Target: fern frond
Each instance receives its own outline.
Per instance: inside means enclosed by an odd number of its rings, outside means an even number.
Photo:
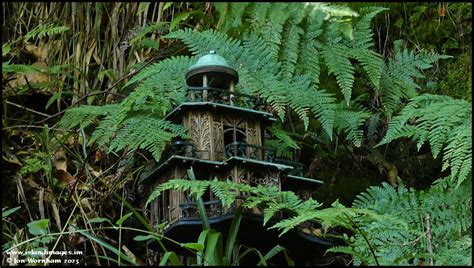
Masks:
[[[322,50],[322,54],[328,67],[329,74],[334,74],[336,78],[338,84],[341,88],[345,99],[348,104],[351,97],[352,87],[354,80],[354,68],[350,62],[349,57],[351,56],[348,48],[342,45],[336,45],[325,45]]]
[[[120,151],[126,148],[140,148],[151,152],[155,159],[158,161],[165,146],[170,142],[173,137],[179,136],[183,138],[187,137],[185,129],[182,126],[173,124],[170,122],[148,115],[140,115],[129,118],[123,121],[122,126],[118,131],[109,146],[109,151]]]
[[[350,53],[353,58],[360,62],[364,70],[367,74],[370,80],[376,89],[379,89],[380,78],[382,74],[382,71],[384,66],[384,62],[382,56],[376,52],[372,50],[366,49],[357,49],[351,48]]]
[[[396,189],[386,183],[381,186],[373,186],[357,197],[353,204],[355,208],[369,209],[387,215],[392,215],[406,222],[408,228],[395,228],[390,224],[380,221],[370,225],[364,225],[364,229],[369,236],[375,245],[380,264],[410,264],[406,261],[426,254],[426,242],[417,238],[424,236],[426,231],[425,221],[428,214],[430,215],[432,242],[435,246],[434,253],[431,257],[437,262],[442,262],[444,258],[444,252],[451,247],[453,239],[459,241],[454,237],[461,237],[469,231],[472,225],[472,214],[464,212],[472,208],[472,181],[464,181],[461,186],[455,191],[441,187],[433,187],[427,192],[418,192],[400,185]],[[350,246],[363,256],[357,255],[362,260],[370,260],[370,255],[363,243],[363,238],[356,235],[355,240]],[[377,238],[373,241],[370,237]]]
[[[364,259],[365,256],[359,252],[354,249],[353,247],[349,246],[336,246],[332,247],[327,250],[326,249],[326,253],[330,252],[339,253],[345,253],[359,258],[360,259]]]
[[[299,147],[295,140],[292,137],[292,133],[287,132],[283,130],[281,125],[273,125],[269,130],[274,138],[272,139],[266,139],[265,145],[276,149],[276,155],[281,156],[292,158],[291,149],[299,149]]]
[[[249,9],[249,17],[247,21],[252,28],[254,32],[259,32],[263,29],[262,28],[265,23],[268,12],[271,6],[271,3],[257,3],[259,4],[253,3]]]
[[[340,105],[336,105],[335,115],[334,126],[337,131],[344,131],[346,135],[346,139],[352,143],[357,147],[361,146],[363,135],[363,130],[359,128],[365,125],[365,123],[371,115],[371,113],[365,109],[362,108],[358,109],[352,109],[348,107],[342,103],[338,104]]]
[[[320,68],[319,51],[321,45],[316,39],[321,35],[322,31],[323,20],[325,15],[322,11],[315,9],[317,10],[312,10],[308,17],[305,21],[305,25],[304,29],[306,29],[303,34],[299,50],[301,54],[298,58],[299,63],[297,65],[298,70],[299,68],[299,73],[306,73],[310,76],[311,80],[316,86],[319,85]]]
[[[59,123],[60,127],[66,129],[70,129],[78,126],[81,128],[85,128],[92,124],[101,116],[105,116],[118,113],[121,107],[117,104],[109,104],[107,105],[100,106],[84,105],[68,109],[66,111],[64,115],[61,119]]]
[[[112,139],[122,123],[127,117],[126,112],[119,111],[114,114],[110,114],[105,117],[94,130],[88,143],[88,145],[93,145],[91,144],[96,143],[100,146],[105,146]]]
[[[187,87],[182,74],[185,73],[195,60],[194,58],[180,56],[168,59],[154,64],[149,67],[144,69],[125,85],[126,87],[132,85],[135,87],[135,91],[130,94],[121,104],[125,111],[129,111],[143,109],[151,110],[152,113],[159,109],[162,115],[165,115],[171,108],[185,100]]]
[[[280,59],[283,77],[291,78],[294,74],[296,69],[296,64],[298,57],[300,38],[304,31],[297,25],[298,22],[294,19],[290,19],[285,27],[283,37],[282,46],[280,50]]]
[[[471,163],[472,151],[472,107],[468,101],[454,99],[448,96],[441,96],[425,94],[411,99],[410,103],[390,122],[387,132],[384,138],[377,146],[388,143],[395,139],[402,137],[410,137],[417,142],[418,150],[428,140],[434,157],[437,157],[444,147],[443,164],[443,170],[451,166],[451,178],[461,184],[467,177],[472,169]]]
[[[199,57],[209,53],[210,50],[215,50],[217,54],[224,56],[227,62],[232,66],[236,66],[237,59],[242,52],[240,40],[230,38],[225,34],[211,29],[201,32],[194,32],[189,28],[186,29],[175,31],[164,36],[164,38],[177,38],[183,41],[193,54]]]
[[[70,27],[57,25],[53,23],[50,23],[46,24],[41,24],[37,25],[34,29],[25,34],[24,38],[24,42],[27,42],[29,39],[42,38],[46,36],[50,37],[57,34],[64,32],[69,30],[69,28]]]
[[[233,189],[230,184],[226,181],[219,181],[216,179],[214,179],[212,184],[210,184],[210,188],[217,198],[221,200],[225,205],[229,206],[235,201],[237,197],[237,193],[236,189]]]
[[[231,6],[230,13],[230,17],[226,19],[230,22],[232,27],[236,28],[241,26],[242,24],[243,15],[247,6],[252,3],[245,2],[242,2],[238,3],[231,3],[230,8]]]
[[[357,21],[354,26],[353,36],[354,38],[352,44],[351,42],[351,47],[356,49],[367,50],[371,48],[374,44],[373,39],[373,34],[371,26],[371,22],[374,17],[378,14],[383,11],[388,10],[388,8],[376,7],[364,7],[359,10],[360,17]]]
[[[382,73],[380,81],[380,87],[382,103],[388,117],[390,118],[392,114],[400,105],[401,99],[409,99],[417,96],[417,91],[420,87],[416,81],[416,79],[421,79],[425,77],[421,71],[432,67],[432,63],[436,62],[441,59],[449,58],[451,56],[441,55],[435,53],[423,51],[416,54],[413,52],[406,49],[402,51],[399,47],[398,50],[396,48],[394,58],[389,60]]]
[[[286,21],[289,17],[291,13],[286,11],[289,7],[290,3],[274,3],[269,8],[267,17],[268,21],[264,24],[260,35],[270,49],[272,57],[275,61],[278,57],[279,52],[282,39],[283,26]]]

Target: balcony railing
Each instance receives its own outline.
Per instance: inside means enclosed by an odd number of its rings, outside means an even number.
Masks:
[[[226,211],[222,205],[222,202],[219,200],[213,200],[209,201],[203,202],[207,217],[219,216],[224,215]],[[199,218],[199,210],[195,202],[186,202],[179,205],[180,211],[181,209],[182,214],[181,214],[183,218],[192,219]]]
[[[266,147],[240,142],[234,142],[224,146],[224,150],[226,158],[229,158],[234,156],[263,161],[274,163],[275,159],[276,150],[272,148]]]
[[[172,143],[163,151],[160,163],[168,159],[172,156],[174,155],[187,157],[198,158],[197,151],[195,146],[193,143],[184,141],[176,141]]]
[[[225,158],[228,159],[234,156],[239,157],[273,163],[281,164],[294,167],[288,174],[298,176],[304,176],[304,172],[305,166],[300,163],[276,157],[276,150],[273,148],[244,143],[245,142],[233,142],[224,147]],[[193,143],[185,141],[175,141],[167,148],[163,154],[162,159],[165,160],[174,155],[196,158],[202,158],[202,151],[198,151]]]
[[[195,102],[209,101],[211,102],[241,107],[247,108],[255,110],[262,110],[263,106],[263,103],[260,99],[250,95],[217,88],[207,87],[188,87],[188,101]]]

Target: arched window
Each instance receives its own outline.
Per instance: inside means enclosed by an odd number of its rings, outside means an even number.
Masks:
[[[245,152],[246,148],[245,144],[247,143],[245,130],[246,129],[233,126],[224,126],[224,146],[226,149],[226,153],[228,157],[233,156],[245,156]]]

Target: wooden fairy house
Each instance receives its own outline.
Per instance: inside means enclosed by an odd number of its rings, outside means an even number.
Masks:
[[[174,178],[186,178],[188,168],[192,166],[197,180],[211,180],[215,178],[251,185],[275,185],[278,189],[297,191],[302,197],[323,182],[304,177],[304,167],[300,164],[276,157],[276,150],[265,146],[265,129],[276,120],[273,114],[261,110],[262,103],[255,97],[237,92],[233,89],[240,80],[237,71],[227,64],[225,59],[218,55],[213,50],[193,64],[184,76],[188,87],[188,99],[166,115],[166,119],[185,126],[191,139],[174,141],[164,152],[158,167],[146,182],[152,190],[159,184]],[[164,222],[168,222],[165,232],[181,225],[179,233],[184,235],[193,226],[199,229],[201,223],[195,202],[185,193],[170,190],[160,195],[149,207],[150,222],[154,225]],[[234,207],[225,207],[211,192],[207,192],[203,198],[207,215],[211,223],[217,224],[232,218]],[[256,209],[245,211],[245,215],[261,219],[261,211]]]

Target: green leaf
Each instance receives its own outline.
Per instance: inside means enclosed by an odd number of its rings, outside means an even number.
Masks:
[[[134,237],[133,240],[138,241],[145,241],[150,239],[154,239],[155,237],[152,235],[148,235],[144,236],[142,235],[138,235]]]
[[[277,245],[271,249],[264,257],[263,255],[263,260],[262,260],[256,265],[261,265],[266,263],[266,261],[267,261],[280,252],[285,251],[286,251],[286,248],[282,247],[284,246]],[[287,260],[288,262],[288,257]]]
[[[175,266],[179,266],[180,265],[179,260],[176,254],[177,253],[171,252],[166,252],[163,256],[159,264],[159,266],[166,266],[168,262],[168,260],[170,260],[171,264]]]
[[[185,12],[181,13],[174,18],[170,26],[169,32],[170,30],[170,32],[182,21],[184,21],[188,19],[188,17],[192,15],[198,13],[202,13],[198,11],[192,11],[190,12]]]
[[[340,23],[338,28],[340,32],[350,40],[353,40],[353,28],[350,20],[348,21],[344,21]]]
[[[2,220],[5,220],[7,217],[21,208],[21,206],[17,206],[19,207],[12,208],[5,211],[3,211],[7,208],[6,207],[2,209]]]
[[[2,48],[2,57],[6,56],[10,51],[11,49],[11,47],[9,43],[7,43],[3,45]]]
[[[240,204],[240,206],[238,206],[234,214],[234,216],[231,227],[229,231],[229,232],[226,243],[225,253],[224,258],[225,256],[226,261],[230,262],[232,253],[236,239],[242,216],[243,208]],[[230,263],[225,263],[225,265],[230,265]]]
[[[136,44],[137,49],[138,48],[148,48],[159,49],[158,41],[150,38],[145,38],[141,40]]]
[[[198,197],[196,201],[202,223],[204,229],[210,229],[210,225],[206,212],[203,201],[201,197]],[[188,173],[188,177],[193,181],[197,181],[196,180],[192,167],[186,172]]]
[[[89,220],[89,223],[100,223],[105,222],[105,221],[110,223],[112,226],[113,224],[110,220],[106,218],[102,218],[98,217],[99,218],[94,218]]]
[[[124,221],[130,217],[133,213],[134,212],[130,212],[128,213],[118,220],[117,219],[116,225],[121,226]]]
[[[207,236],[211,231],[211,229],[204,229],[200,234],[198,239],[198,243],[204,245],[206,241],[207,237]],[[202,265],[202,254],[200,253],[198,253],[196,257],[198,266],[199,265]]]
[[[164,11],[170,7],[173,3],[174,2],[167,2],[164,4],[163,11]]]
[[[47,228],[49,223],[49,219],[43,219],[41,220],[33,221],[27,224],[29,232],[34,235],[43,235],[47,234]]]
[[[79,231],[80,233],[90,239],[106,248],[111,251],[122,259],[123,259],[130,263],[130,264],[137,265],[137,263],[132,259],[125,254],[118,250],[114,247],[108,243],[92,235],[87,232],[83,231]]]
[[[214,231],[208,235],[207,244],[205,254],[206,264],[209,265],[223,265],[223,258],[222,253],[223,249],[222,242],[222,234]]]
[[[200,243],[181,243],[180,245],[185,248],[187,248],[197,250],[200,252],[203,252],[204,250],[204,244]]]
[[[48,109],[51,104],[61,96],[61,92],[57,92],[53,94],[49,99],[45,107],[45,109]]]
[[[2,72],[5,73],[12,73],[27,74],[31,74],[38,73],[43,71],[42,69],[38,67],[33,65],[17,64],[10,64],[7,62],[3,62],[2,65]]]

